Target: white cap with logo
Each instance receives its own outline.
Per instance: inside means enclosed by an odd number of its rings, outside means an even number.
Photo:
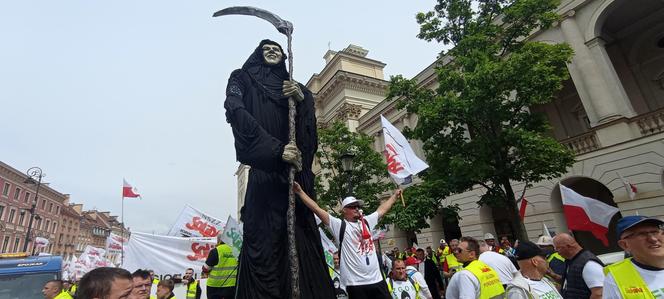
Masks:
[[[342,207],[344,208],[349,205],[354,203],[358,203],[361,206],[363,206],[363,201],[359,200],[352,196],[349,196],[345,198],[344,199],[342,202]]]

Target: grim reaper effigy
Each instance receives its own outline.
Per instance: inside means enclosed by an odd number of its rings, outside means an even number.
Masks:
[[[324,257],[317,226],[312,212],[298,200],[294,207],[294,214],[287,217],[291,187],[289,172],[294,168],[294,178],[308,194],[314,194],[314,177],[311,168],[317,145],[316,121],[313,96],[304,86],[291,80],[285,65],[286,55],[280,45],[270,40],[262,40],[241,68],[232,72],[227,86],[225,103],[226,117],[233,130],[237,159],[242,163],[250,166],[249,176],[244,206],[241,211],[241,219],[244,224],[244,237],[238,273],[237,298],[335,298],[334,292]],[[289,135],[289,101],[293,101],[294,123],[295,143]],[[287,221],[292,215],[295,221],[292,226],[293,240],[290,249],[287,234]]]

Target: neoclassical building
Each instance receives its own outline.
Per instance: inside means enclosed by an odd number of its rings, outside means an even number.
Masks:
[[[533,33],[530,39],[550,43],[567,42],[575,52],[572,62],[568,66],[570,76],[554,101],[547,104],[531,107],[531,111],[545,114],[553,128],[550,134],[576,154],[576,161],[564,176],[554,180],[540,182],[527,189],[525,195],[529,202],[524,222],[530,239],[536,239],[542,232],[543,224],[555,232],[567,231],[558,184],[562,184],[581,194],[618,207],[622,216],[637,214],[664,217],[664,5],[661,0],[563,0],[557,11],[563,17],[559,24],[547,30]],[[344,121],[349,128],[375,137],[375,149],[382,152],[383,144],[380,119],[382,114],[399,128],[416,126],[417,116],[395,108],[395,101],[385,101],[388,84],[383,75],[384,63],[368,57],[368,51],[358,46],[351,45],[340,51],[328,51],[324,56],[327,65],[318,73],[313,75],[306,85],[315,95],[318,123],[322,126],[334,120]],[[478,207],[477,202],[485,190],[479,186],[473,190],[442,199],[443,205],[459,204],[461,221],[444,221],[440,215],[429,220],[430,227],[415,235],[391,228],[384,245],[404,247],[414,241],[420,246],[436,246],[440,238],[453,239],[461,235],[479,237],[488,232],[498,236],[511,236],[514,229],[501,209]],[[589,233],[574,231],[584,246],[600,254],[615,250],[615,230],[616,214],[609,230],[610,247],[606,248]],[[422,87],[436,88],[437,82],[434,70],[436,61],[414,77]],[[634,200],[630,199],[619,175],[636,185],[638,191]],[[420,141],[411,141],[416,153],[424,159]],[[513,190],[523,190],[523,183],[513,182]]]

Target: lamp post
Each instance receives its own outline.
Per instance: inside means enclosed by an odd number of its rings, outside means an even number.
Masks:
[[[35,212],[39,197],[39,192],[42,179],[44,175],[39,167],[33,167],[27,170],[28,179],[23,183],[36,184],[35,198],[29,211],[31,215],[29,221],[27,230],[24,242],[23,251],[27,252],[33,221],[35,217]],[[34,243],[33,246],[34,249]]]
[[[347,196],[351,196],[353,194],[352,177],[351,175],[353,170],[353,160],[355,156],[355,154],[350,151],[348,151],[341,155],[341,157],[342,167],[347,176]]]

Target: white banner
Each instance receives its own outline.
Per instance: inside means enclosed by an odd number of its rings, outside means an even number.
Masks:
[[[44,248],[48,246],[49,242],[49,240],[45,238],[41,237],[36,237],[35,240],[35,247],[38,248]]]
[[[242,224],[238,223],[233,217],[229,216],[225,226],[225,228],[221,237],[222,241],[227,244],[232,248],[233,254],[237,259],[239,256],[243,241],[243,233]]]
[[[216,237],[221,232],[222,232],[225,225],[223,221],[202,212],[188,205],[185,205],[177,220],[168,233],[169,236],[188,237]]]
[[[398,185],[407,186],[411,184],[414,176],[429,166],[417,156],[416,156],[408,141],[399,130],[390,123],[386,118],[381,115],[381,120],[385,144],[384,154],[387,161],[387,166],[389,174]]]
[[[109,237],[107,237],[106,248],[107,253],[112,253],[117,254],[122,252],[123,244],[124,242],[126,245],[126,239],[125,239],[121,236],[117,235],[113,233],[110,233]]]
[[[132,272],[138,269],[153,269],[160,279],[167,279],[172,277],[176,274],[183,275],[186,268],[193,268],[198,277],[200,277],[200,272],[210,250],[216,247],[216,238],[189,238],[168,236],[154,235],[146,233],[133,232],[129,241],[125,246],[124,262],[121,267]]]

